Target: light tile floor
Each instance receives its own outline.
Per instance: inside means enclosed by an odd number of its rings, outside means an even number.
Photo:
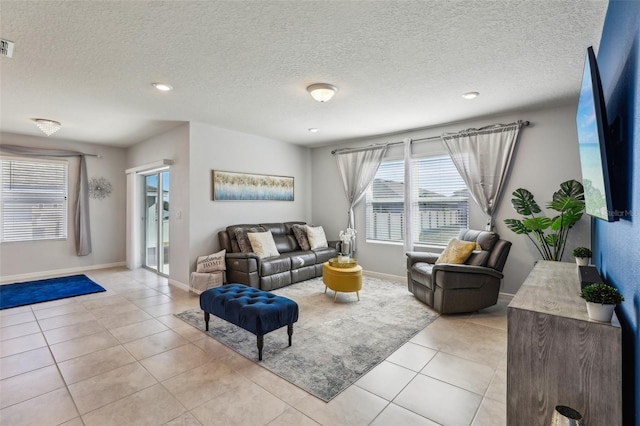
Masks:
[[[106,292],[0,311],[0,425],[8,425],[275,425],[506,425],[506,300],[501,299],[497,306],[472,314],[441,316],[358,381],[327,404],[231,350],[172,315],[198,306],[198,296],[169,285],[168,280],[143,269],[133,271],[115,268],[88,272],[88,276],[106,288]]]

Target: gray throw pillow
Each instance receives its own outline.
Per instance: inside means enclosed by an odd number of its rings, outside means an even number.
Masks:
[[[248,232],[265,232],[265,229],[262,227],[253,227],[249,228],[236,228],[234,231],[241,253],[252,253],[253,251],[250,240],[247,235]]]
[[[292,230],[297,241],[302,250],[307,251],[311,249],[306,230],[306,225],[294,224],[292,226]]]

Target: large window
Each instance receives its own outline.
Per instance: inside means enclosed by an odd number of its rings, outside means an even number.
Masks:
[[[413,213],[413,244],[446,245],[450,239],[456,237],[460,229],[469,227],[468,189],[448,155],[433,155],[413,160],[411,174],[413,181],[412,207]],[[382,163],[374,180],[367,191],[366,200],[366,231],[368,240],[387,242],[402,242],[404,238],[405,217],[404,202],[404,161],[388,161]]]
[[[63,239],[67,239],[68,169],[68,162],[64,161],[21,159],[23,158],[0,158],[0,242],[8,242]]]

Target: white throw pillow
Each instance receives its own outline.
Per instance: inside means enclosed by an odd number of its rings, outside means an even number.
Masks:
[[[328,247],[328,244],[324,230],[322,226],[312,227],[307,225],[306,229],[307,231],[307,235],[311,249],[326,248]]]
[[[226,270],[225,258],[226,248],[220,251],[211,255],[198,257],[197,262],[197,273],[209,273],[213,272]]]
[[[247,235],[251,244],[252,250],[257,255],[261,258],[276,256],[280,254],[276,246],[271,231],[267,231],[265,232],[248,232]]]

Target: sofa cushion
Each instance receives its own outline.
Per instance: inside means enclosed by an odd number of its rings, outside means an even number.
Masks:
[[[297,251],[288,253],[291,260],[291,269],[297,269],[313,265],[316,263],[316,256],[314,252],[310,251]]]
[[[499,238],[498,234],[489,231],[477,230],[464,229],[459,232],[458,239],[464,241],[472,241],[476,242],[480,245],[482,250],[491,251],[493,247]]]
[[[202,256],[198,257],[197,262],[197,266],[196,273],[207,273],[226,270],[225,257],[226,250],[224,249],[216,253],[206,256]]]
[[[261,272],[260,274],[262,277],[284,272],[290,271],[291,267],[291,260],[288,254],[284,254],[277,257],[268,258],[262,260],[261,265]]]
[[[285,223],[263,223],[259,225],[266,230],[271,232],[277,248],[280,253],[285,253],[297,250],[298,244],[293,233],[290,226]]]
[[[247,235],[248,232],[263,232],[267,231],[262,227],[258,226],[247,226],[245,227],[241,226],[233,228],[233,233],[237,242],[239,249],[241,253],[251,253],[252,249],[250,241]]]
[[[465,264],[475,266],[486,266],[489,258],[489,252],[484,250],[474,250],[467,260],[466,259]]]
[[[310,246],[312,250],[315,249],[324,248],[328,247],[326,236],[324,230],[322,226],[313,227],[308,225],[306,228],[307,233],[307,237],[309,240]]]
[[[436,264],[444,263],[455,264],[463,264],[470,256],[473,251],[476,247],[476,241],[463,241],[453,238],[449,243],[445,249],[436,261]]]
[[[326,248],[322,248],[314,249],[312,250],[316,257],[316,264],[322,265],[322,263],[326,262],[330,259],[336,256],[337,252],[335,248],[325,247]]]
[[[272,235],[270,231],[265,232],[248,232],[247,235],[251,243],[252,251],[256,254],[261,258],[271,257],[281,255],[277,249]]]
[[[292,227],[292,231],[301,249],[307,251],[311,249],[309,241],[307,237],[306,226],[298,224],[294,224]]]

